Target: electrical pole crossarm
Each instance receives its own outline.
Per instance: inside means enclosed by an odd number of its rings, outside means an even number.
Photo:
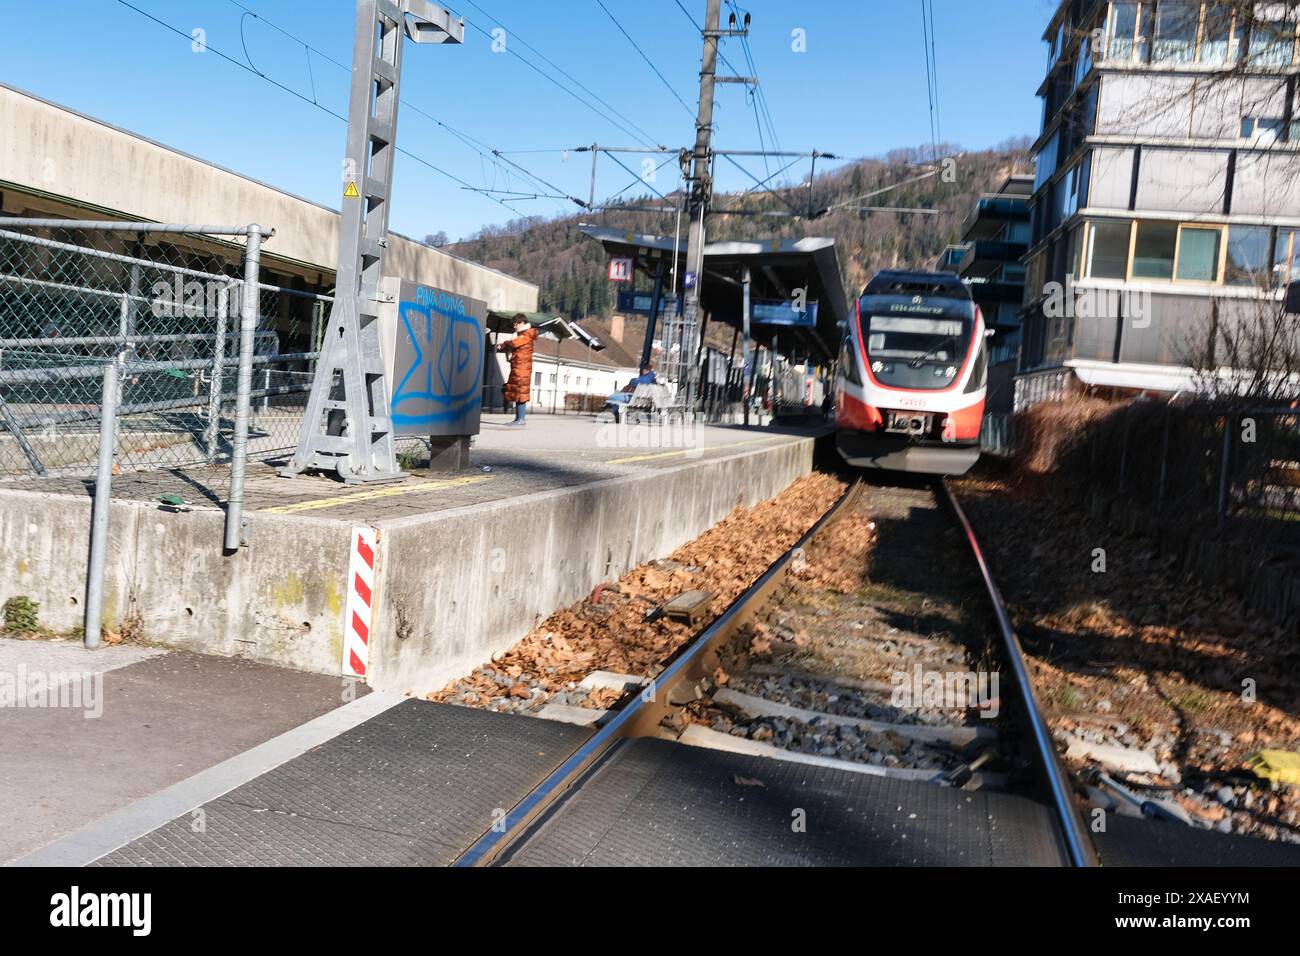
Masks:
[[[402,12],[407,15],[404,19],[404,31],[406,36],[416,43],[448,43],[463,44],[465,24],[463,19],[456,18],[449,9],[429,3],[425,0],[402,0]]]

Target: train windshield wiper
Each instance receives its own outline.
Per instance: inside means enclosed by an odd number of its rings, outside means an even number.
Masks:
[[[908,363],[911,368],[920,368],[924,361],[942,348],[950,344],[956,346],[956,336],[950,335]]]

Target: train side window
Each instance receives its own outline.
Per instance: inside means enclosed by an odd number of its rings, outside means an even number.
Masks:
[[[862,384],[861,376],[858,370],[852,337],[847,335],[843,340],[839,358],[839,366],[846,379],[853,384],[858,385]]]
[[[988,353],[987,338],[981,338],[978,345],[973,367],[971,377],[964,391],[970,393],[986,387],[988,362]]]

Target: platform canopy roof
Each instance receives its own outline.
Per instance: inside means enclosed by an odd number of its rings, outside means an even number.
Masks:
[[[742,278],[745,267],[750,270],[751,298],[755,303],[789,301],[798,289],[806,289],[806,301],[819,303],[816,326],[771,325],[755,321],[750,324],[754,340],[787,355],[807,356],[820,363],[835,357],[848,316],[848,302],[844,294],[835,239],[822,237],[706,242],[700,291],[701,307],[714,320],[739,328],[742,323]],[[653,280],[662,261],[670,271],[675,244],[680,277],[685,275],[686,245],[684,234],[678,243],[671,237],[583,224],[579,231],[603,244],[607,256],[632,258],[635,269]],[[664,299],[672,299],[666,286]]]

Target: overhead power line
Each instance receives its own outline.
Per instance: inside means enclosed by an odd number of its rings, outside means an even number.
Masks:
[[[764,88],[758,79],[759,75],[747,35],[741,35],[740,41],[749,74],[755,81],[749,92],[751,104],[757,108],[756,121],[760,115],[767,130],[767,137],[775,150],[780,151],[781,147]],[[728,5],[739,20],[744,17],[745,12],[735,0],[727,0]]]
[[[452,126],[403,97],[400,101],[401,105],[425,118],[446,131],[485,160],[491,163],[504,174],[509,186],[510,170],[507,165],[522,174],[535,185],[551,193],[560,193],[561,197],[545,197],[566,199],[580,206],[586,205],[582,201],[566,193],[559,187],[533,173],[517,163],[503,158],[498,151],[467,133]],[[250,16],[295,42],[302,45],[308,53],[308,71],[311,78],[310,54],[314,53],[326,61],[350,74],[351,67],[313,46],[288,30],[265,18],[239,0],[228,1],[245,12],[240,24],[241,40],[248,67],[260,77],[270,80],[251,60],[244,37],[244,19]],[[313,96],[311,101],[316,107],[322,105],[315,99],[314,79],[312,79]]]
[[[936,136],[939,143],[943,143],[941,120],[940,89],[937,63],[936,34],[934,20],[934,5],[933,0],[929,0],[929,14],[931,57],[931,66],[934,82],[934,100]]]
[[[920,0],[923,35],[923,46],[926,74],[927,95],[929,104],[929,117],[932,148],[932,159],[937,159],[941,132],[939,117],[938,86],[933,21],[933,9],[932,0]]]
[[[504,22],[487,11],[474,0],[462,0],[507,32],[503,49],[593,112],[644,145],[655,143],[655,139],[632,120],[609,104],[601,97],[508,27]],[[609,114],[592,104],[545,71],[518,53],[513,47],[514,42],[521,45],[535,54],[553,69],[605,107]],[[468,25],[493,41],[497,38],[470,19],[465,18]]]
[[[930,178],[939,174],[943,170],[935,168],[921,174],[884,187],[878,188],[867,193],[832,205],[829,209],[843,208],[857,205],[863,201],[910,184]]]
[[[253,67],[207,43],[205,49],[230,63],[345,123],[347,118],[324,105],[258,71]],[[474,185],[418,155],[399,146],[397,151],[464,187],[476,192],[481,192],[481,188]],[[174,33],[187,42],[193,42],[193,35],[180,29],[139,8],[126,0],[118,0],[119,4]],[[494,197],[488,196],[518,217],[526,218],[526,214],[503,201]]]
[[[689,116],[694,117],[694,112],[671,84],[653,61],[617,19],[602,0],[595,0],[596,4],[601,8],[612,22],[647,64],[663,84],[682,106]]]

